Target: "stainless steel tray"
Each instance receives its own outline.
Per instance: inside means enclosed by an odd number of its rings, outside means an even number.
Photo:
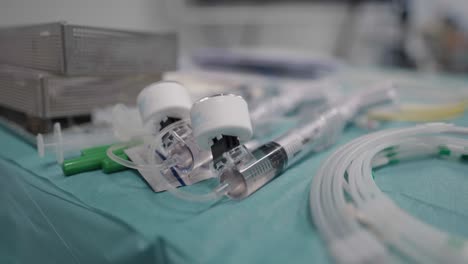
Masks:
[[[58,74],[71,76],[84,75],[108,75],[138,73],[158,73],[176,69],[178,47],[176,33],[147,33],[107,29],[74,25],[63,23],[51,23],[36,25],[4,28],[0,28],[0,63],[48,71]]]
[[[60,117],[67,117],[90,114],[94,108],[102,107],[119,103],[134,105],[136,102],[136,97],[142,88],[161,79],[161,74],[146,74],[117,76],[83,77],[69,77],[59,76],[35,70],[2,65],[0,65],[0,106],[20,112],[27,115],[44,119]]]

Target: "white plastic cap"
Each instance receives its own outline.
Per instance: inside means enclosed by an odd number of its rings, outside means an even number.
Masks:
[[[176,82],[165,81],[152,84],[143,89],[137,97],[137,104],[143,123],[147,123],[151,118],[157,125],[162,121],[168,117],[188,119],[192,102],[189,94],[185,87]]]
[[[222,94],[204,98],[196,102],[192,107],[190,114],[193,132],[198,145],[204,149],[209,149],[213,143],[213,139],[223,135],[236,136],[241,143],[248,141],[252,135],[252,127],[247,104],[243,98],[239,96],[230,94],[224,95]]]

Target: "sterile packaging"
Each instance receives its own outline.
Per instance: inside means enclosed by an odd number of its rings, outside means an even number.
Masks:
[[[162,175],[157,173],[157,170],[150,171],[141,169],[137,170],[145,180],[151,187],[155,192],[160,192],[168,190],[170,187],[167,186],[168,182],[172,187],[178,187],[187,185],[191,185],[196,183],[207,179],[212,178],[213,175],[208,173],[204,174],[197,174],[197,177],[192,177],[190,181],[186,179],[179,178],[173,177],[171,180],[165,181],[161,179]],[[134,163],[141,164],[149,164],[150,162],[147,157],[148,151],[148,146],[142,145],[130,148],[124,150],[128,156]]]

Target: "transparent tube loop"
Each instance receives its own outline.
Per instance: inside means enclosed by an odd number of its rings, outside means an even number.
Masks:
[[[117,144],[113,145],[107,149],[107,155],[110,159],[119,164],[126,167],[139,170],[146,171],[151,171],[160,169],[163,165],[153,164],[149,165],[141,164],[136,163],[122,158],[117,155],[114,154],[114,151],[120,150],[125,148],[129,148],[137,146],[141,144],[141,140],[136,142],[129,142]]]
[[[396,256],[384,247],[388,244],[413,260],[424,263],[463,263],[468,257],[468,247],[455,247],[446,242],[454,239],[463,240],[436,229],[418,220],[395,205],[376,185],[372,176],[372,168],[376,165],[390,164],[394,160],[415,158],[430,155],[445,155],[457,158],[468,156],[468,140],[452,136],[468,136],[468,129],[442,123],[435,123],[406,128],[381,131],[358,138],[341,147],[328,158],[319,169],[312,182],[309,196],[312,217],[320,233],[329,244],[332,255],[340,262],[351,252],[360,261],[356,263],[370,263],[394,260]],[[443,151],[449,147],[454,153]]]

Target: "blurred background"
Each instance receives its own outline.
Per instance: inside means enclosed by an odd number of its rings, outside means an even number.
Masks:
[[[454,102],[463,105],[458,112],[463,112],[467,97],[465,76],[468,71],[468,2],[461,0],[308,0],[81,0],[1,0],[0,8],[0,115],[33,132],[50,132],[56,120],[65,127],[96,120],[95,109],[115,106],[119,103],[134,106],[136,95],[147,85],[160,80],[176,80],[188,87],[194,100],[206,95],[239,88],[250,87],[260,79],[263,86],[279,86],[278,80],[311,81],[327,78],[335,80],[344,91],[368,86],[374,81],[393,80],[400,89],[401,98],[410,102],[445,104]],[[249,89],[248,97],[264,98],[272,89]],[[448,86],[455,86],[460,92],[448,92]],[[449,80],[440,78],[449,75]]]
[[[383,0],[366,1],[352,0],[287,0],[133,0],[86,0],[82,1],[64,0],[3,0],[0,5],[0,26],[66,21],[74,24],[121,29],[149,31],[175,31],[179,33],[181,54],[187,55],[200,48],[214,47],[221,48],[278,48],[298,51],[308,54],[333,57],[357,65],[380,65],[420,70],[464,72],[468,69],[468,56],[467,23],[468,2],[463,0],[399,0],[395,1]]]

